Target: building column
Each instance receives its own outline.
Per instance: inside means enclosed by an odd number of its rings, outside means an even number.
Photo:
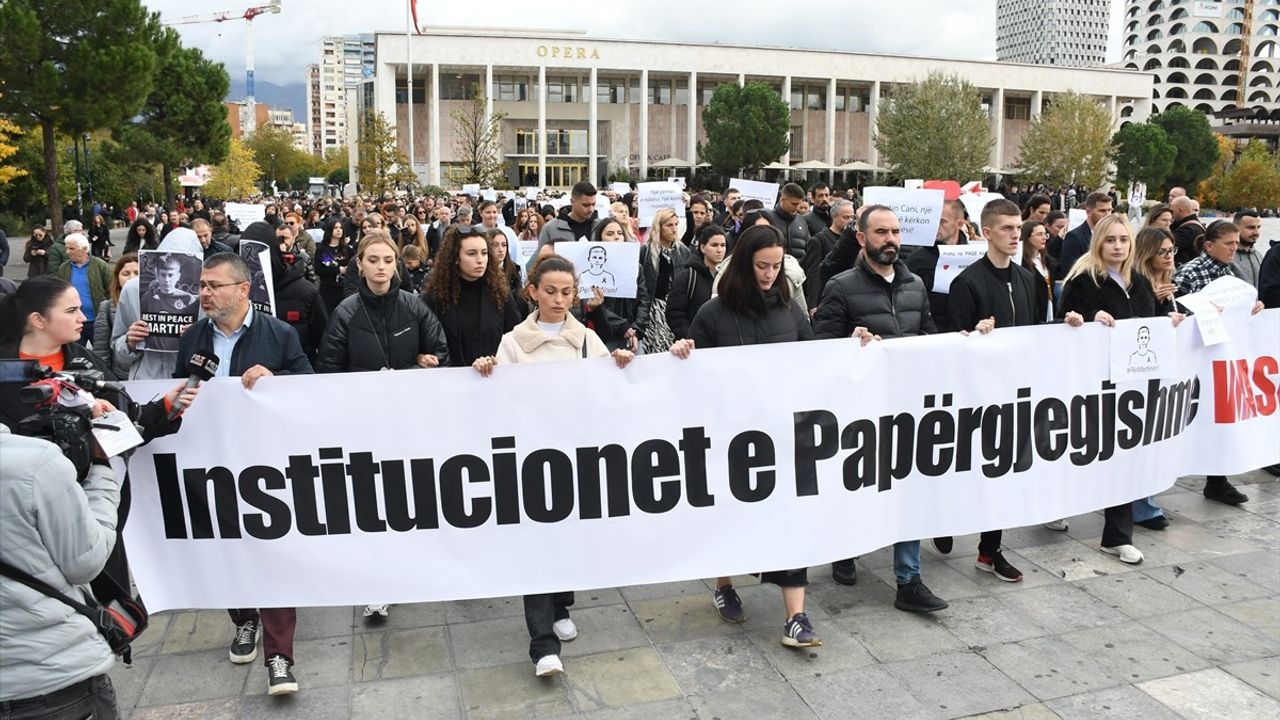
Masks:
[[[598,69],[594,66],[590,69],[589,84],[589,121],[588,144],[588,181],[594,184],[598,183],[598,160],[597,156],[599,147],[598,130]]]
[[[1043,90],[1036,90],[1033,94],[1031,112],[1032,119],[1040,117],[1043,111]]]
[[[690,163],[689,179],[691,180],[696,172],[697,159],[697,105],[699,98],[697,88],[698,76],[696,71],[690,71],[688,80],[689,88],[687,114],[687,158]]]
[[[792,77],[788,76],[784,76],[781,90],[782,99],[787,108],[788,127],[787,128],[788,135],[790,135],[791,110],[790,108],[791,86]],[[782,164],[790,166],[791,148],[788,146],[788,150],[783,154],[779,160]]]
[[[741,73],[738,76],[738,83],[739,87],[745,87],[745,74]]]
[[[493,66],[490,64],[486,66],[485,85],[485,94],[486,100],[485,117],[487,122],[493,117],[494,109],[494,83]]]
[[[538,183],[541,188],[546,189],[546,166],[547,160],[546,147],[547,143],[546,136],[547,132],[546,125],[546,98],[547,94],[546,81],[546,66],[540,64],[538,74],[538,123],[537,127],[538,135]]]
[[[995,137],[995,144],[993,150],[994,155],[991,164],[995,169],[1004,169],[1004,141],[1003,137],[1004,121],[1004,88],[995,88],[992,98],[993,125]]]
[[[640,79],[639,150],[639,177],[641,181],[647,180],[648,162],[648,88],[649,78],[647,69],[642,69]]]
[[[825,136],[826,162],[834,166],[836,157],[835,144],[835,110],[837,85],[835,77],[829,79],[827,92],[826,111],[826,127]],[[828,170],[828,184],[834,184],[834,170]]]
[[[1114,133],[1118,127],[1120,123],[1118,104],[1118,99],[1116,95],[1110,95],[1108,99],[1108,110],[1111,121],[1112,132]]]
[[[441,134],[440,111],[440,67],[438,63],[433,63],[431,67],[429,106],[430,110],[429,117],[430,130],[429,147],[430,156],[428,168],[430,185],[442,186],[440,139]]]
[[[878,121],[878,108],[881,91],[881,81],[875,80],[872,85],[868,106],[868,121],[867,160],[873,166],[879,166],[878,152],[875,146],[874,138]]]

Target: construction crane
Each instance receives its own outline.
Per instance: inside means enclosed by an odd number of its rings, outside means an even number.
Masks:
[[[167,26],[239,20],[246,21],[245,43],[246,59],[246,98],[241,110],[241,127],[244,134],[252,134],[256,129],[256,111],[254,73],[254,53],[252,28],[254,19],[265,14],[277,14],[281,12],[281,0],[271,0],[268,4],[250,7],[242,11],[224,11],[201,15],[187,16],[163,22]]]

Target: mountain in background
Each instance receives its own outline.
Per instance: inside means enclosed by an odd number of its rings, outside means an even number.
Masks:
[[[305,123],[307,115],[306,102],[306,82],[289,83],[282,86],[256,78],[255,83],[256,102],[276,108],[289,108],[293,110],[294,121]],[[241,77],[231,77],[230,90],[226,101],[242,101],[245,96],[245,78]]]

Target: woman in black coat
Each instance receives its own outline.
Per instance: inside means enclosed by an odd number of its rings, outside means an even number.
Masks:
[[[511,248],[507,235],[499,228],[484,231],[484,236],[489,243],[490,251],[490,263],[499,268],[507,280],[510,296],[513,300],[521,320],[529,314],[529,308],[522,298],[521,293],[523,282],[521,267],[512,257],[512,252],[517,252],[517,248]]]
[[[123,253],[128,254],[135,254],[142,250],[153,250],[158,248],[159,240],[155,229],[145,218],[138,218],[130,227],[126,236]]]
[[[810,340],[814,335],[806,313],[791,297],[791,289],[783,270],[787,241],[781,232],[769,225],[748,227],[737,240],[734,253],[737,260],[729,264],[720,282],[720,294],[702,306],[694,319],[688,339],[677,341],[671,348],[671,353],[687,358],[694,347],[707,348]],[[813,647],[821,644],[804,610],[807,568],[764,572],[760,580],[780,586],[788,619],[784,626],[783,644],[792,647]],[[723,620],[738,623],[746,619],[741,602],[728,577],[720,577],[713,598]]]
[[[666,318],[676,340],[688,338],[691,324],[699,309],[711,299],[715,276],[726,254],[726,232],[723,227],[713,223],[700,230],[697,240],[698,249],[694,250],[688,263],[676,273],[667,298]]]
[[[53,239],[47,232],[43,226],[36,226],[32,230],[24,251],[23,260],[29,264],[27,278],[34,278],[48,273],[49,259],[49,251],[53,243]]]
[[[112,244],[110,240],[110,228],[103,214],[96,214],[88,231],[93,256],[102,258],[105,260],[110,258],[110,248]]]
[[[477,358],[495,355],[503,335],[524,320],[511,293],[507,271],[494,260],[493,248],[498,239],[491,240],[469,225],[454,225],[445,232],[423,291],[425,302],[439,316],[449,351],[449,365],[455,367],[471,366]],[[505,238],[499,230],[496,236]]]
[[[328,314],[332,314],[345,296],[342,284],[342,280],[352,256],[352,248],[345,236],[344,227],[339,218],[332,218],[325,223],[321,242],[316,248],[313,268],[318,280],[319,290]]]
[[[1059,311],[1063,315],[1077,312],[1087,322],[1097,322],[1113,328],[1117,320],[1152,317],[1168,314],[1175,326],[1184,318],[1180,313],[1164,313],[1158,310],[1156,296],[1150,282],[1142,273],[1135,270],[1132,234],[1123,215],[1111,215],[1101,220],[1095,228],[1088,252],[1075,263],[1065,280]],[[1144,555],[1132,545],[1133,514],[1131,501],[1105,509],[1101,550],[1129,564],[1141,563]]]
[[[1047,252],[1046,245],[1049,238],[1048,228],[1043,222],[1031,220],[1023,223],[1020,239],[1022,248],[1021,265],[1031,273],[1036,296],[1035,316],[1038,322],[1049,322],[1057,315],[1054,294],[1054,286],[1057,266]]]

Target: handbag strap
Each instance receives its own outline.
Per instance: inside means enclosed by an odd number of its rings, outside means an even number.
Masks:
[[[88,618],[96,624],[99,619],[101,608],[93,608],[66,595],[55,588],[0,559],[0,574],[14,580],[48,596],[62,602]]]

